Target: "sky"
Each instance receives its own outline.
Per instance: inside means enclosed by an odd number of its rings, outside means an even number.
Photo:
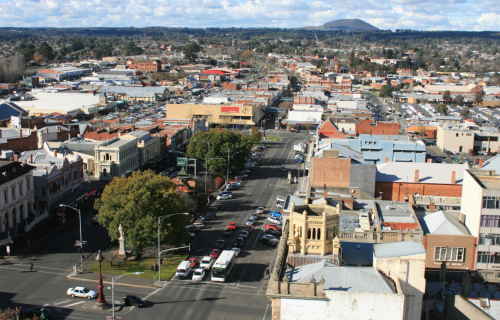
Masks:
[[[308,26],[318,26],[333,20],[358,18],[384,30],[408,29],[417,30],[458,30],[467,31],[500,30],[500,0],[0,0],[0,27],[147,27],[151,26],[204,28],[209,27],[249,27],[292,28]]]

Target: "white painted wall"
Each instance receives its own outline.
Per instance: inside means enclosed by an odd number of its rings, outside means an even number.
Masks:
[[[281,299],[281,320],[325,320],[329,319],[334,320],[396,320],[403,319],[404,303],[404,296],[396,294],[366,293],[355,292],[333,291],[326,290],[325,293],[328,300],[326,301],[291,299]]]
[[[467,170],[464,173],[462,195],[461,209],[461,213],[465,214],[465,224],[471,233],[474,237],[478,237],[479,233],[481,216],[483,189],[471,175]]]

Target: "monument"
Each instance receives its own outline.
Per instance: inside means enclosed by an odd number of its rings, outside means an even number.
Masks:
[[[119,243],[119,250],[118,254],[121,255],[126,255],[125,246],[125,239],[123,233],[123,228],[121,224],[120,224],[118,229],[120,234]]]

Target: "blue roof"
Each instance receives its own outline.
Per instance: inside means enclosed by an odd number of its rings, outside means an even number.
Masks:
[[[6,119],[10,119],[12,115],[13,116],[18,116],[22,113],[23,115],[27,115],[29,113],[12,102],[6,102],[0,105],[0,118],[1,120]]]
[[[341,241],[342,257],[342,263],[347,265],[368,266],[373,266],[373,243],[353,242]]]

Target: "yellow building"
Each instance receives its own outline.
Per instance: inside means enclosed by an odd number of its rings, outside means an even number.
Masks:
[[[203,118],[211,124],[218,124],[224,126],[231,125],[231,127],[240,129],[249,128],[256,125],[259,120],[264,116],[263,103],[248,104],[217,104],[167,104],[166,107],[167,113],[166,117],[170,119],[193,119]]]

